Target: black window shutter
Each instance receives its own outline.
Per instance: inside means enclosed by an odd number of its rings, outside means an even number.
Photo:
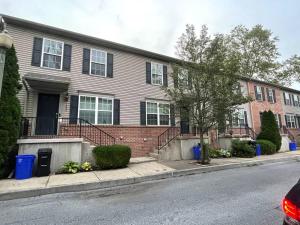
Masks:
[[[174,88],[178,88],[178,73],[174,73],[173,77],[174,87]]]
[[[140,125],[146,125],[146,102],[140,102]]]
[[[83,51],[83,57],[82,72],[84,74],[89,74],[90,68],[90,49],[88,49],[84,48]]]
[[[170,116],[171,126],[175,126],[175,109],[174,104],[170,104]]]
[[[258,100],[257,90],[257,86],[254,86],[255,96],[256,100]]]
[[[75,124],[77,123],[78,111],[78,104],[79,96],[75,95],[71,95],[70,98],[70,102],[69,121],[70,124]]]
[[[248,112],[244,111],[245,125],[248,126],[247,113]]]
[[[147,84],[151,84],[151,63],[150,62],[146,62],[146,82]]]
[[[287,104],[285,94],[285,92],[283,92],[283,96],[285,105]]]
[[[292,94],[289,94],[290,104],[291,105],[293,105],[293,99],[291,95]]]
[[[191,133],[189,131],[189,119],[187,110],[182,108],[180,111],[180,126],[181,134],[187,134]]]
[[[34,37],[33,45],[32,56],[32,60],[31,65],[34,66],[40,67],[41,63],[42,50],[43,44],[43,39],[41,38]]]
[[[167,87],[168,85],[168,79],[167,70],[167,66],[165,65],[163,65],[163,86]]]
[[[281,116],[282,115],[278,114],[279,124],[280,129],[282,126]]]
[[[274,103],[276,103],[276,94],[274,89],[272,89],[273,95]]]
[[[298,107],[300,107],[300,100],[299,96],[297,96],[298,102]]]
[[[285,119],[286,127],[289,128],[287,119],[287,115],[285,115]]]
[[[72,49],[72,45],[66,44],[64,44],[64,48],[63,61],[63,65],[62,70],[66,71],[70,71],[71,65],[71,61]]]
[[[296,106],[296,101],[294,93],[292,96],[293,102],[293,106]]]
[[[266,89],[267,101],[271,102],[270,99],[271,101],[269,93],[269,89],[267,87]]]
[[[262,100],[265,101],[265,96],[264,87],[261,87],[262,96]]]
[[[113,76],[113,54],[109,53],[107,55],[107,77],[112,78]]]
[[[114,108],[113,123],[115,125],[120,125],[120,100],[118,99],[114,99]]]

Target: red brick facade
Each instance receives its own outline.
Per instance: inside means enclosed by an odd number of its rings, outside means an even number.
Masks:
[[[132,157],[139,157],[148,155],[148,153],[152,152],[157,147],[158,143],[158,136],[168,129],[168,127],[141,126],[125,126],[119,125],[121,126],[96,126],[103,131],[107,133],[116,139],[116,144],[122,144],[130,146],[132,150]],[[65,137],[68,136],[79,136],[79,126],[75,125],[70,128],[70,124],[68,127],[60,126],[60,135]],[[81,128],[83,134],[87,134],[91,139],[95,138],[99,138],[99,133],[96,129],[88,130],[83,127]],[[105,135],[102,135],[101,140],[105,142]],[[106,140],[109,141],[106,136]]]
[[[280,89],[273,86],[269,86],[261,83],[256,83],[252,81],[248,81],[248,88],[249,96],[251,96],[253,100],[250,104],[250,108],[252,121],[252,128],[253,126],[255,132],[258,133],[260,132],[261,123],[260,118],[260,114],[261,112],[270,110],[275,114],[279,114],[281,117],[281,121],[282,125],[285,125],[284,117],[284,113],[282,105],[282,100],[283,102],[282,96],[282,92]],[[254,86],[259,86],[264,88],[264,90],[265,100],[262,101],[256,100],[255,94],[255,90]],[[274,103],[270,103],[267,98],[266,88],[275,90],[276,102]]]

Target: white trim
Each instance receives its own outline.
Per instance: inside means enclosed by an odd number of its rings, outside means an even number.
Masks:
[[[107,77],[107,52],[103,50],[99,49],[91,48],[90,51],[90,60],[89,71],[89,75],[98,76],[102,77]],[[103,75],[93,74],[91,73],[92,57],[92,52],[93,50],[98,51],[105,53],[105,72],[104,76]],[[103,64],[96,62],[93,61],[93,63],[94,63],[98,64],[103,65]]]
[[[80,97],[94,97],[96,101],[95,102],[95,121],[94,125],[113,125],[114,113],[114,98],[109,96],[98,95],[82,94],[80,96],[79,94],[78,107],[78,116],[76,117],[81,118],[79,117],[80,113]],[[98,124],[98,112],[99,114],[98,105],[98,100],[99,98],[103,99],[107,99],[112,101],[112,121],[111,119],[112,123],[110,124]],[[100,110],[103,111],[109,111],[107,110]]]
[[[44,68],[56,70],[62,70],[63,64],[64,47],[64,43],[65,42],[61,41],[54,39],[47,38],[43,37],[42,52],[41,60],[40,65],[41,68]],[[48,40],[57,42],[62,43],[62,54],[60,55],[56,54],[52,54],[46,53],[44,52],[44,48],[45,40]],[[60,56],[61,58],[61,62],[60,69],[53,68],[49,67],[43,66],[44,54],[52,55],[56,56]]]
[[[151,84],[155,86],[163,86],[164,84],[164,77],[163,70],[164,64],[156,62],[151,61],[150,64],[151,62]],[[162,84],[154,84],[152,81],[152,65],[155,64],[162,65],[162,76],[161,74],[162,78]]]
[[[157,115],[156,113],[157,117],[157,123],[156,125],[152,124],[149,124],[149,126],[169,126],[171,125],[170,110],[170,103],[163,102],[159,101],[155,101],[151,100],[150,101],[146,101],[146,126],[148,126],[148,121],[147,117],[148,113],[147,103],[152,103],[157,104]],[[169,112],[168,117],[169,115],[168,125],[160,125],[160,116],[159,105],[162,104],[169,105]],[[154,113],[150,113],[148,114],[152,114]],[[162,114],[165,115],[167,114]]]

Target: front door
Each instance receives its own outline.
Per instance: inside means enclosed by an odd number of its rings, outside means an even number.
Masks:
[[[59,106],[59,95],[53,94],[39,94],[38,99],[37,115],[36,126],[36,135],[56,135],[57,133],[57,118]]]

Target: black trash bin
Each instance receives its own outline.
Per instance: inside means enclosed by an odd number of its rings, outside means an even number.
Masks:
[[[37,169],[36,176],[40,177],[43,176],[48,176],[50,173],[50,165],[51,161],[52,149],[50,148],[42,148],[38,150],[38,158]]]

